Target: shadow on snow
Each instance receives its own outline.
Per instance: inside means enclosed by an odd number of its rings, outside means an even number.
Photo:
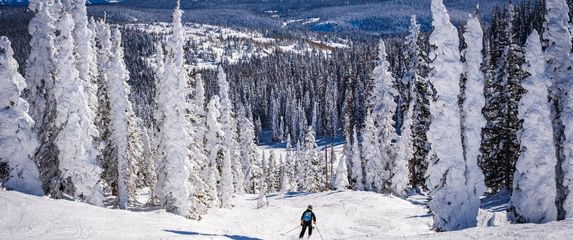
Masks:
[[[211,234],[195,232],[188,231],[170,230],[165,230],[163,231],[168,232],[182,235],[193,236],[198,236],[217,237],[226,237],[235,240],[261,240],[263,239],[244,236],[238,235],[218,234]]]

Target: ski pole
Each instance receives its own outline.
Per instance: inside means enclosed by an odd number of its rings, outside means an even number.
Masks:
[[[323,240],[322,234],[321,233],[317,225],[315,223],[315,226],[318,232],[321,239],[322,240]]]
[[[280,235],[282,235],[283,236],[293,231],[299,227],[300,226],[296,226],[296,227]]]

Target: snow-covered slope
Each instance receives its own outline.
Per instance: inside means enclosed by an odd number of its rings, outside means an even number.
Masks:
[[[31,196],[16,192],[2,191],[0,195],[0,239],[252,239],[296,239],[300,228],[298,227],[300,215],[308,204],[312,204],[317,217],[318,228],[324,239],[509,239],[565,239],[573,233],[573,220],[554,222],[543,225],[512,225],[499,227],[475,228],[462,231],[446,233],[432,233],[429,229],[432,219],[423,205],[423,199],[412,198],[408,201],[391,196],[367,192],[330,192],[311,194],[302,194],[270,195],[268,208],[256,209],[256,195],[238,195],[234,200],[235,207],[231,209],[212,209],[208,215],[199,222],[190,220],[158,210],[134,209],[130,211],[94,207],[82,203]],[[321,239],[316,230],[311,239]],[[292,232],[281,235],[294,228]]]
[[[511,240],[564,240],[571,239],[573,232],[573,219],[538,225],[536,224],[507,225],[502,227],[478,228],[472,228],[461,231],[442,233],[436,233],[411,237],[396,238],[398,239],[419,240],[437,239],[444,240],[480,239]]]
[[[186,239],[190,238],[221,239],[287,239],[296,238],[299,228],[283,236],[280,235],[298,226],[300,216],[308,204],[313,204],[317,218],[318,228],[325,239],[362,239],[376,237],[404,236],[428,233],[431,219],[423,206],[394,197],[367,192],[331,192],[312,194],[269,195],[269,207],[256,210],[256,195],[241,195],[234,199],[235,207],[231,209],[214,209],[202,220],[197,222],[167,213],[161,210],[146,212],[138,212],[99,208],[84,204],[70,201],[37,197],[9,191],[0,193],[0,239]],[[312,239],[319,239],[319,235],[315,234]]]

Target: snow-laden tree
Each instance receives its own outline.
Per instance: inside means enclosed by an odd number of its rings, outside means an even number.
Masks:
[[[427,80],[429,70],[427,52],[426,54],[427,40],[425,36],[421,31],[421,27],[416,20],[416,16],[412,16],[408,35],[405,40],[405,48],[403,54],[406,67],[402,78],[402,82],[407,84],[407,100],[409,101],[402,125],[401,134],[404,138],[407,138],[408,131],[410,131],[411,144],[413,157],[409,158],[410,185],[414,188],[425,188],[425,175],[428,163],[426,158],[429,151],[429,145],[426,133],[428,132],[430,121],[430,111],[429,107],[430,89]],[[398,143],[402,144],[397,147],[405,150],[397,150],[397,159],[403,158],[399,154],[408,158],[409,153],[405,152],[410,148],[408,140],[404,139]],[[409,117],[411,124],[407,121]]]
[[[359,145],[358,137],[356,128],[354,129],[352,137],[351,146],[351,157],[350,159],[352,164],[351,171],[351,185],[354,190],[363,191],[364,189],[364,168],[362,162],[362,156],[361,151]]]
[[[83,88],[87,103],[89,107],[88,112],[87,119],[95,124],[98,107],[97,91],[98,91],[96,82],[97,72],[96,57],[94,47],[92,44],[95,37],[94,33],[89,28],[89,24],[86,6],[86,0],[62,0],[63,10],[71,14],[74,23],[74,27],[72,31],[72,36],[74,39],[74,50],[75,66],[78,71],[80,84]],[[96,152],[90,153],[90,155],[99,157],[101,153],[98,148],[100,143],[99,138],[100,133],[96,125],[96,127],[87,128],[88,134],[93,145],[95,146]]]
[[[234,190],[233,181],[233,165],[229,150],[227,146],[223,146],[222,151],[223,153],[221,165],[221,179],[219,182],[218,187],[220,203],[220,208],[231,208],[231,201]],[[224,131],[223,132],[223,136],[225,136]],[[224,129],[224,126],[221,128]]]
[[[50,119],[50,123],[58,130],[54,140],[58,155],[55,162],[49,164],[58,164],[59,174],[50,180],[49,194],[58,198],[68,195],[98,206],[103,206],[103,193],[100,183],[100,168],[97,161],[99,151],[93,144],[92,133],[97,131],[93,121],[90,117],[90,110],[87,96],[79,78],[79,73],[75,66],[74,48],[75,44],[72,34],[74,23],[71,15],[63,10],[62,4],[55,4],[56,9],[59,15],[56,24],[58,34],[54,40],[56,48],[54,71],[54,85],[46,90],[53,100],[49,104],[54,107],[55,120]]]
[[[259,162],[261,167],[261,180],[259,188],[261,192],[258,194],[266,194],[269,190],[267,179],[268,175],[268,159],[266,156],[265,152],[263,151],[261,155],[259,156],[260,158]]]
[[[259,188],[261,184],[262,170],[256,150],[254,126],[253,124],[245,114],[239,114],[240,117],[238,118],[239,124],[239,140],[242,165],[243,172],[245,173],[244,186],[247,193],[255,194],[260,192]]]
[[[267,161],[267,164],[265,164],[266,171],[265,172],[266,180],[268,188],[268,193],[273,193],[277,191],[277,187],[276,182],[277,181],[275,173],[275,168],[278,167],[277,164],[277,160],[275,155],[275,151],[271,150]]]
[[[127,82],[129,75],[123,60],[123,49],[121,45],[121,33],[116,29],[113,35],[113,45],[111,58],[108,66],[109,71],[107,75],[107,93],[109,101],[109,117],[110,121],[109,125],[110,139],[105,139],[110,141],[113,149],[112,151],[114,155],[112,158],[117,161],[117,178],[118,202],[120,209],[126,209],[128,201],[135,196],[136,188],[135,183],[135,179],[137,172],[134,168],[137,166],[137,160],[133,154],[140,154],[140,151],[130,151],[130,124],[128,119],[133,111],[130,103],[128,99],[129,89]]]
[[[142,162],[140,163],[138,177],[138,186],[149,187],[151,191],[151,196],[155,195],[153,192],[155,188],[157,181],[157,177],[155,167],[154,151],[151,142],[149,130],[148,128],[144,126],[143,121],[140,121],[139,124],[138,135],[140,135],[141,142],[142,146]],[[148,203],[151,203],[156,199],[149,198]]]
[[[190,157],[189,147],[192,143],[192,139],[189,133],[190,124],[186,116],[189,107],[187,101],[189,89],[186,73],[184,69],[184,41],[181,20],[182,11],[177,7],[173,14],[173,32],[168,42],[168,50],[166,54],[164,66],[164,76],[157,78],[155,99],[156,105],[154,115],[158,130],[156,135],[158,164],[158,180],[156,190],[162,205],[169,212],[187,217],[197,217],[191,198],[195,193],[195,186],[191,183],[194,173],[194,163]]]
[[[333,183],[333,188],[339,191],[345,190],[348,189],[349,185],[350,185],[348,179],[348,170],[347,163],[345,155],[343,155],[339,160],[336,172]]]
[[[34,17],[30,21],[28,29],[31,36],[30,45],[30,53],[26,63],[26,79],[30,92],[28,98],[30,105],[30,114],[34,121],[41,138],[45,138],[45,131],[44,116],[47,107],[46,100],[47,94],[46,90],[52,88],[53,84],[53,74],[55,51],[54,41],[55,35],[55,18],[52,10],[54,6],[54,0],[29,0],[29,9],[34,13]],[[47,144],[41,139],[40,144]]]
[[[413,152],[414,148],[412,138],[412,126],[413,122],[412,118],[413,112],[413,105],[411,104],[406,113],[404,117],[403,124],[402,134],[397,140],[397,152],[395,164],[392,170],[393,175],[390,180],[390,190],[394,193],[399,196],[406,196],[407,191],[409,186],[409,167],[408,165],[411,159],[414,157]]]
[[[273,141],[282,141],[280,131],[281,133],[280,126],[280,117],[279,112],[281,103],[277,97],[277,96],[276,92],[271,90],[270,98],[269,101],[270,115],[270,119],[272,134]]]
[[[118,196],[118,205],[124,209],[128,201],[134,200],[138,187],[150,187],[153,191],[156,181],[156,175],[150,142],[147,130],[142,121],[135,113],[131,104],[128,99],[129,89],[127,82],[129,78],[129,73],[124,62],[124,51],[121,45],[121,33],[116,28],[112,37],[110,26],[102,20],[97,22],[92,19],[89,26],[94,35],[93,46],[95,51],[97,75],[98,105],[97,103],[96,125],[99,131],[99,138],[102,142],[100,146],[101,152],[100,164],[103,169],[101,176],[112,195]]]
[[[232,170],[232,179],[234,192],[240,193],[244,193],[244,175],[242,168],[240,157],[238,153],[237,131],[236,127],[235,116],[233,109],[233,105],[229,96],[229,85],[226,74],[221,66],[218,67],[218,82],[221,107],[220,111],[221,113],[219,121],[220,122],[224,133],[223,138],[223,145],[226,152],[225,156],[230,162]]]
[[[284,168],[282,172],[281,181],[281,187],[280,192],[284,192],[282,193],[293,191],[293,172],[294,168],[293,163],[292,147],[290,134],[288,134],[286,139],[286,155],[284,160],[282,164],[283,164]]]
[[[485,192],[484,174],[478,165],[478,159],[480,154],[481,138],[481,132],[486,123],[482,110],[485,104],[484,91],[484,75],[481,70],[483,62],[482,52],[483,46],[483,31],[479,20],[479,16],[476,10],[476,14],[470,15],[463,34],[466,48],[461,53],[463,60],[463,90],[461,98],[463,102],[461,111],[462,129],[462,140],[464,159],[467,167],[466,184],[469,189],[469,197],[471,208],[477,209],[480,205],[479,197]]]
[[[202,175],[208,187],[206,191],[210,199],[211,207],[219,205],[218,183],[221,179],[221,175],[219,169],[219,163],[223,153],[222,147],[222,138],[224,133],[222,132],[221,125],[218,120],[220,115],[219,111],[220,107],[219,96],[213,96],[209,102],[207,108],[206,128],[205,143],[205,147],[207,155],[207,159],[208,163]]]
[[[527,91],[521,99],[519,106],[519,116],[523,121],[524,130],[520,134],[520,141],[523,150],[516,164],[516,169],[513,181],[513,192],[508,209],[508,218],[514,223],[544,223],[557,220],[557,211],[555,203],[556,194],[555,167],[557,163],[553,141],[552,128],[548,98],[548,90],[549,82],[545,72],[545,64],[539,34],[534,30],[528,39],[525,48],[525,55],[526,63],[523,69],[530,75],[521,82]]]
[[[315,133],[312,127],[313,126],[309,126],[306,132],[304,142],[302,162],[306,162],[302,165],[306,167],[305,174],[302,176],[304,180],[303,186],[302,190],[306,192],[318,192],[326,190],[326,181],[324,177],[324,165],[322,164],[320,156],[318,151],[315,137]]]
[[[54,144],[56,135],[51,133],[55,131],[55,125],[49,123],[55,120],[55,108],[53,94],[49,94],[49,90],[53,89],[54,83],[55,41],[55,24],[56,18],[53,13],[54,4],[53,0],[31,0],[29,3],[29,9],[34,13],[34,17],[30,21],[28,29],[31,36],[30,45],[30,52],[26,64],[26,69],[25,76],[29,92],[27,99],[30,105],[30,115],[34,121],[34,130],[38,133],[39,147],[34,157],[36,162],[39,166],[40,176],[44,192],[50,195],[57,190],[52,191],[52,179],[57,177],[58,173],[57,150]]]
[[[425,64],[422,54],[421,46],[419,46],[420,30],[420,26],[416,21],[416,16],[411,16],[409,33],[406,37],[406,49],[404,53],[408,65],[401,82],[406,86],[405,92],[407,108],[402,118],[401,135],[397,140],[396,147],[396,156],[394,168],[392,170],[392,174],[390,190],[399,196],[405,196],[408,185],[411,182],[416,185],[418,179],[416,175],[419,171],[415,168],[421,165],[420,161],[425,161],[416,158],[416,149],[414,145],[415,139],[426,132],[420,133],[413,131],[414,123],[420,115],[419,109],[420,105],[419,101],[420,95],[418,87],[423,80],[421,75]],[[412,170],[412,177],[413,181],[409,181],[410,170]],[[422,124],[420,121],[416,123]]]
[[[205,101],[205,92],[203,80],[200,74],[195,75],[195,84],[192,98],[190,104],[191,106],[191,110],[189,114],[189,117],[192,123],[192,128],[194,132],[192,134],[193,139],[193,143],[191,148],[191,152],[193,155],[196,163],[196,167],[201,170],[205,168],[208,163],[206,159],[205,152],[205,138],[206,128],[205,124],[206,120]]]
[[[371,115],[376,131],[380,158],[379,160],[371,159],[365,159],[365,161],[379,161],[379,164],[371,165],[384,168],[372,171],[381,173],[385,170],[390,172],[394,169],[395,151],[392,141],[396,136],[394,117],[396,112],[397,106],[395,99],[398,95],[398,91],[394,87],[395,80],[390,71],[390,64],[387,58],[386,46],[383,40],[380,40],[378,47],[378,61],[372,75],[373,79],[372,86],[372,90],[369,97],[368,103],[371,109]],[[389,186],[391,172],[387,176],[383,176],[384,180],[384,189],[378,189],[378,191],[388,190]],[[371,170],[365,169],[366,173]]]
[[[91,112],[90,118],[95,120],[95,115],[98,107],[97,90],[97,84],[95,84],[96,76],[97,78],[96,56],[94,56],[94,48],[92,40],[95,36],[89,27],[86,4],[86,0],[62,0],[65,10],[71,14],[74,22],[74,27],[72,34],[75,42],[74,51],[74,56],[76,60],[75,66],[79,73],[79,78],[86,94],[88,97],[88,102]],[[98,134],[96,131],[92,133],[92,138],[97,138]]]
[[[205,105],[205,91],[202,78],[200,74],[196,74],[194,79],[195,85],[192,91],[191,96],[188,100],[190,108],[186,117],[191,120],[189,124],[190,127],[189,132],[191,136],[192,140],[191,144],[189,148],[194,167],[193,167],[192,171],[198,174],[192,174],[190,180],[195,190],[192,200],[193,201],[196,214],[195,218],[201,219],[201,215],[205,215],[210,204],[210,198],[207,190],[209,187],[203,179],[204,175],[203,174],[208,167],[209,162],[208,162],[205,150],[206,118]]]
[[[573,126],[570,124],[573,119],[573,100],[571,95],[573,94],[573,86],[571,83],[571,77],[573,74],[573,64],[572,43],[573,35],[570,23],[569,8],[565,0],[546,0],[546,11],[543,38],[545,47],[546,73],[550,81],[550,88],[549,92],[551,101],[552,115],[552,121],[554,128],[554,138],[557,145],[558,163],[561,174],[557,176],[558,183],[561,184],[557,202],[558,206],[564,211],[564,214],[560,214],[559,219],[569,218],[573,217]]]
[[[102,141],[100,148],[101,148],[101,153],[100,164],[103,170],[101,177],[106,182],[112,193],[117,193],[117,188],[116,180],[117,178],[117,160],[114,158],[112,143],[111,141],[105,141],[105,139],[109,139],[111,135],[109,126],[110,124],[110,103],[108,93],[108,80],[110,59],[112,56],[111,30],[109,25],[102,20],[96,21],[92,18],[90,22],[90,27],[95,34],[95,42],[94,46],[96,58],[97,78],[98,101],[96,115],[96,125],[99,131],[99,137]]]
[[[0,84],[0,163],[7,163],[9,171],[7,178],[4,183],[0,178],[0,185],[21,192],[40,196],[44,194],[42,188],[42,184],[39,177],[39,172],[36,164],[34,161],[34,154],[38,146],[37,135],[32,129],[34,122],[28,114],[29,106],[25,99],[20,97],[22,92],[26,86],[25,79],[17,72],[18,64],[13,57],[14,52],[7,37],[1,35],[0,40]]]
[[[390,179],[390,172],[383,163],[383,159],[388,157],[385,151],[381,152],[379,147],[380,143],[378,134],[378,130],[375,125],[371,114],[369,113],[365,120],[365,126],[363,130],[361,149],[362,156],[365,160],[364,171],[364,175],[365,181],[364,190],[369,191],[379,192],[379,193],[384,191],[386,182]]]
[[[469,189],[466,183],[468,172],[476,169],[468,169],[464,159],[463,152],[460,113],[458,98],[460,91],[459,80],[463,70],[463,66],[460,59],[458,31],[452,24],[445,6],[441,0],[432,0],[431,7],[433,20],[432,22],[433,30],[430,36],[430,43],[433,49],[430,56],[433,61],[431,65],[433,68],[429,77],[431,83],[435,89],[435,97],[430,104],[432,119],[428,136],[431,143],[430,163],[427,174],[427,185],[431,192],[429,206],[434,216],[433,229],[440,231],[451,231],[476,226],[478,209],[471,204],[474,200],[470,198]]]

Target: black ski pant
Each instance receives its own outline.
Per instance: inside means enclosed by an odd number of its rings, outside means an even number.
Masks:
[[[312,232],[313,226],[312,228],[312,223],[311,221],[305,222],[307,221],[303,221],[302,228],[302,230],[299,236],[299,238],[303,238],[304,235],[307,227],[309,228],[308,232],[309,234],[309,238],[312,234]]]

